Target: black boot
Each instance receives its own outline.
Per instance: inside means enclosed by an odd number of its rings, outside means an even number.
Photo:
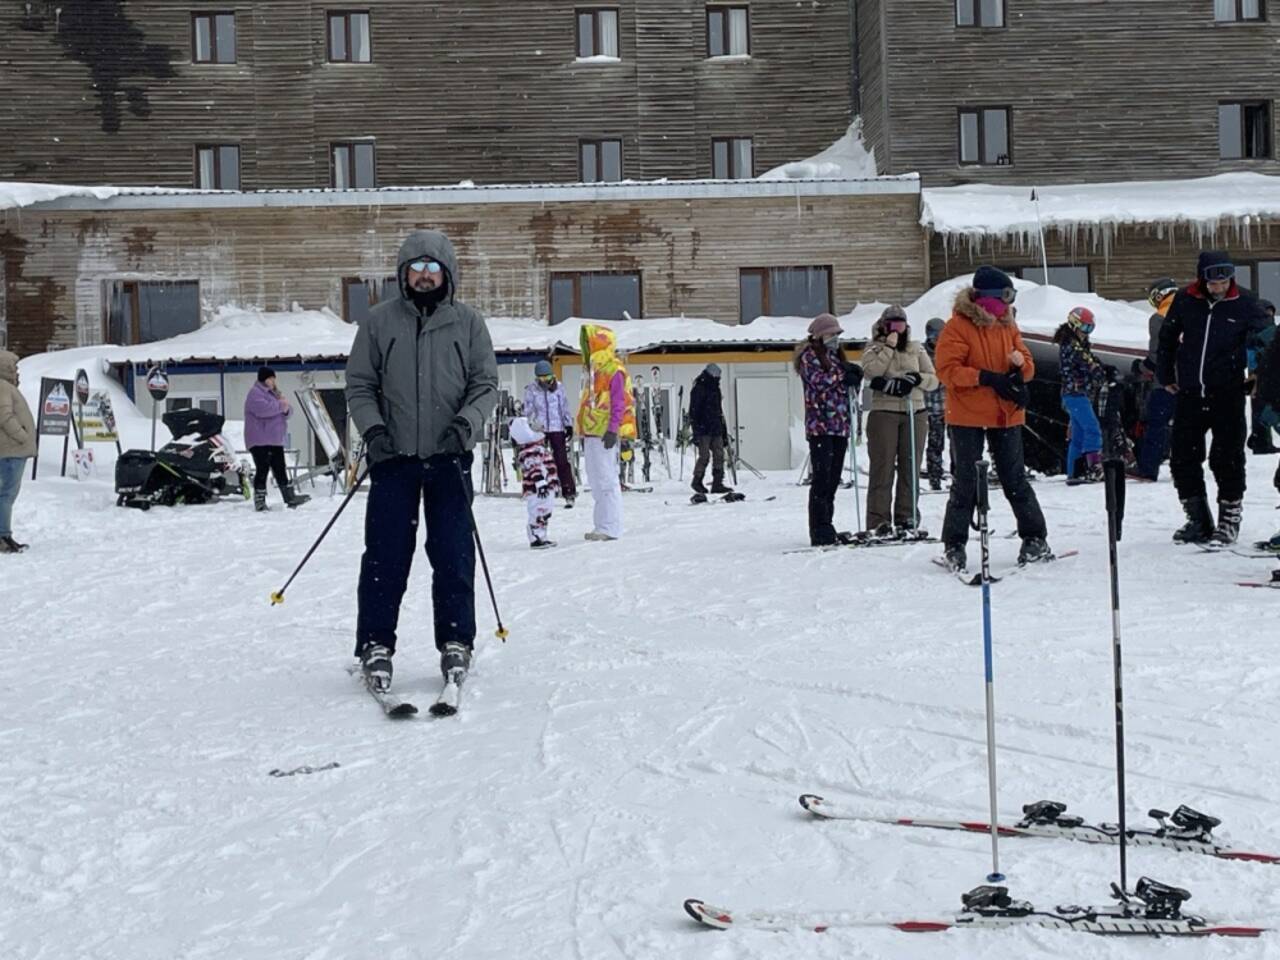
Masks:
[[[445,643],[441,651],[440,667],[443,679],[447,682],[453,679],[464,677],[469,670],[472,656],[472,648],[460,642],[450,641]]]
[[[691,483],[691,489],[696,493],[705,495],[708,491],[703,482],[702,477],[694,477]]]
[[[1182,505],[1187,518],[1187,523],[1173,534],[1173,541],[1179,543],[1203,543],[1209,540],[1214,532],[1214,521],[1206,497],[1200,496],[1183,500]]]
[[[372,644],[362,650],[360,656],[362,672],[366,682],[372,690],[383,693],[389,691],[392,679],[392,652],[388,647],[378,644]]]
[[[309,495],[301,494],[296,493],[292,485],[288,485],[282,489],[282,496],[287,507],[293,509],[307,502],[311,499]]]
[[[1219,508],[1219,519],[1211,538],[1212,543],[1224,546],[1229,546],[1235,544],[1238,538],[1242,517],[1242,500],[1228,501],[1219,500],[1218,504]]]
[[[0,537],[0,553],[19,553],[25,551],[29,545],[18,543],[11,535]]]
[[[714,479],[712,486],[710,489],[710,493],[715,494],[725,494],[732,493],[733,489],[725,485],[722,479]]]
[[[266,501],[266,491],[254,489],[254,510],[260,512],[264,512],[270,509]]]

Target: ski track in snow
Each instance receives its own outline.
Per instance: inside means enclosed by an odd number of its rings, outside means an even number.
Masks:
[[[980,596],[930,565],[938,545],[783,555],[805,542],[805,490],[784,472],[743,486],[748,502],[692,512],[677,481],[624,498],[627,533],[618,543],[588,544],[590,495],[551,521],[559,549],[530,555],[519,499],[478,499],[476,511],[510,639],[501,645],[478,570],[479,649],[458,717],[432,720],[424,711],[439,690],[426,559],[419,552],[402,612],[395,690],[423,709],[417,719],[390,723],[348,674],[362,528],[360,498],[276,608],[268,602],[337,505],[319,486],[303,509],[258,515],[244,502],[139,513],[115,508],[108,480],[26,483],[14,519],[31,552],[1,559],[0,603],[0,940],[6,960],[205,960],[700,958],[1201,957],[1280,957],[1280,933],[1257,942],[1121,942],[1043,930],[911,935],[875,930],[780,934],[698,929],[679,909],[686,896],[739,908],[855,909],[900,919],[947,916],[991,868],[986,837],[812,819],[795,802],[799,792],[819,792],[885,815],[987,816]],[[1280,851],[1276,635],[1280,596],[1232,585],[1268,575],[1266,562],[1172,546],[1179,508],[1170,483],[1131,487],[1121,561],[1130,823],[1183,802],[1223,818],[1222,838],[1239,847]],[[1090,820],[1115,819],[1111,630],[1102,488],[1037,484],[1055,548],[1081,554],[992,587],[1001,810],[1012,818],[1026,801],[1059,798]],[[1130,871],[1191,888],[1194,912],[1280,926],[1280,871],[1148,849],[1130,851]],[[1012,894],[1043,904],[1104,902],[1117,869],[1115,849],[1028,839],[1000,845]],[[1273,460],[1251,458],[1244,534],[1254,540],[1274,530]],[[1017,543],[997,534],[992,547],[996,567],[1012,562]],[[923,499],[925,526],[939,529],[946,498]],[[1013,518],[996,490],[991,522],[1003,535]],[[336,762],[340,767],[279,779],[267,771]],[[837,519],[854,528],[852,491],[840,491]]]

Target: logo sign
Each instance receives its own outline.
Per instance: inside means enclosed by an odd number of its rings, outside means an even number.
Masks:
[[[95,391],[85,405],[82,414],[82,438],[85,443],[96,442],[114,442],[119,439],[114,413],[109,394],[105,391]]]
[[[90,391],[90,387],[87,372],[83,369],[79,369],[76,374],[75,379],[75,393],[77,402],[82,405],[88,402]]]
[[[169,391],[169,379],[165,373],[158,368],[153,368],[149,373],[146,382],[147,388],[152,398],[157,401],[163,400]]]
[[[74,388],[70,380],[50,378],[42,378],[39,423],[39,433],[45,435],[68,436],[71,432],[71,398]]]

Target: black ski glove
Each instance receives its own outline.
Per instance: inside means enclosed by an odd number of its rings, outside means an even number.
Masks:
[[[851,362],[844,364],[843,373],[843,382],[846,387],[856,392],[860,390],[863,383],[864,373],[861,367],[857,364]]]
[[[903,377],[894,377],[887,380],[883,389],[884,395],[897,398],[905,397],[911,392],[913,385],[910,380]]]
[[[570,425],[566,425],[564,431],[566,443],[567,442],[571,441],[573,437],[573,427]]]
[[[460,456],[466,452],[466,440],[469,433],[469,423],[463,417],[455,417],[448,427],[440,442],[439,453],[451,456]]]
[[[1029,393],[1019,371],[1015,369],[1007,373],[998,373],[986,370],[979,371],[979,385],[991,388],[1003,399],[1014,403],[1020,407],[1026,407],[1029,397]]]
[[[618,444],[618,434],[614,431],[605,431],[602,438],[604,449],[611,449]]]
[[[887,379],[883,376],[877,376],[872,378],[869,384],[870,388],[874,391],[884,392],[886,387]]]
[[[399,455],[385,425],[377,424],[369,429],[364,435],[365,450],[368,461],[371,467],[395,458]]]
[[[901,375],[902,378],[910,381],[913,388],[919,386],[923,379],[921,375],[917,372],[911,371]]]

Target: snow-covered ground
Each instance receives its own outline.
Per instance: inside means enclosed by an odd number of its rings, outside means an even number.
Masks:
[[[628,535],[617,543],[583,543],[591,501],[552,520],[559,549],[534,556],[525,545],[518,499],[479,499],[476,508],[510,641],[500,645],[481,585],[479,652],[461,716],[389,722],[344,670],[351,653],[363,499],[346,514],[278,608],[268,601],[337,505],[321,488],[301,511],[255,515],[245,502],[140,512],[115,508],[108,479],[28,482],[16,506],[16,530],[33,548],[0,564],[0,951],[7,960],[255,960],[635,958],[1280,957],[1280,932],[1260,941],[1118,942],[1047,930],[910,934],[876,930],[777,934],[699,929],[680,910],[686,896],[743,908],[852,909],[903,919],[946,915],[991,868],[986,837],[808,819],[795,795],[815,791],[885,814],[983,816],[986,806],[980,596],[929,564],[937,546],[784,555],[805,543],[804,490],[779,473],[762,482],[744,476],[745,504],[690,507],[678,481],[625,499]],[[1232,581],[1269,576],[1272,563],[1176,548],[1167,540],[1179,511],[1169,482],[1132,487],[1121,559],[1131,821],[1180,801],[1224,818],[1223,836],[1241,846],[1280,851],[1276,633],[1280,593],[1235,587]],[[1054,547],[1081,554],[993,587],[1001,810],[1013,818],[1025,801],[1056,797],[1090,819],[1114,818],[1112,672],[1103,490],[1039,482]],[[1196,912],[1280,927],[1280,868],[1147,849],[1130,851],[1130,871],[1191,888]],[[1045,904],[1103,901],[1117,872],[1115,849],[1025,839],[1001,845],[1012,893]],[[420,555],[403,611],[396,689],[425,707],[438,687],[425,560]],[[1251,459],[1244,531],[1251,540],[1275,531],[1274,458]],[[1013,561],[1010,512],[995,495],[995,564]],[[944,497],[922,499],[925,523],[939,527]],[[853,491],[840,491],[837,518],[854,527]],[[336,764],[337,768],[279,778],[268,772]]]

